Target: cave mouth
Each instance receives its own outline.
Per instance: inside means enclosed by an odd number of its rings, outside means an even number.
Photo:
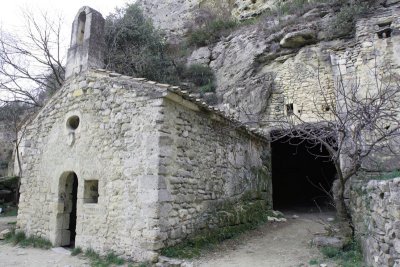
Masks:
[[[331,197],[326,193],[331,191],[332,185],[336,175],[336,171],[333,162],[330,160],[328,151],[323,145],[312,143],[299,137],[283,137],[271,142],[272,160],[273,203],[274,209],[283,210],[296,210],[304,212],[331,211],[334,209]]]

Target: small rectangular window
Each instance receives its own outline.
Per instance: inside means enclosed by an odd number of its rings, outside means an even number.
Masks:
[[[287,116],[290,116],[294,114],[294,108],[293,103],[289,103],[291,104],[286,104],[286,112]]]
[[[98,196],[99,198],[98,189],[98,180],[85,180],[84,185],[84,203],[98,203]]]

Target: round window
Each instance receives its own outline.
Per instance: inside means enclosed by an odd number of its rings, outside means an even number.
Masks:
[[[79,117],[77,116],[73,116],[69,118],[68,118],[67,122],[67,126],[69,129],[76,130],[78,128],[80,121]]]

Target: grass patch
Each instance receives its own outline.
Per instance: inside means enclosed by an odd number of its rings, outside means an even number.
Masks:
[[[52,247],[52,243],[48,240],[44,238],[38,237],[33,235],[28,237],[22,232],[17,232],[17,234],[14,230],[8,234],[6,234],[5,239],[5,241],[14,245],[18,245],[21,247],[31,247],[45,249],[49,249]]]
[[[81,248],[80,247],[76,247],[72,249],[74,250],[71,251],[71,255],[74,256],[81,254],[83,252]]]
[[[125,264],[125,260],[119,257],[113,252],[108,253],[107,255],[103,257],[101,256],[93,250],[89,249],[85,251],[84,256],[88,258],[91,262],[91,266],[94,267],[102,267],[115,266],[115,265],[119,266]]]
[[[320,262],[316,259],[312,259],[309,261],[309,265],[318,265],[319,263]]]
[[[331,247],[324,247],[320,250],[323,255],[328,258],[335,260],[339,265],[339,266],[348,267],[356,267],[363,266],[363,260],[361,248],[359,242],[353,241],[353,242],[349,244],[349,245],[342,249]]]
[[[81,255],[89,259],[92,267],[99,267],[120,266],[125,264],[128,263],[125,259],[124,259],[115,254],[115,252],[110,252],[104,256],[101,256],[92,249],[87,249],[83,254],[83,250],[79,247],[77,247],[72,250],[71,255],[74,256]],[[127,267],[148,267],[152,266],[152,264],[147,262],[137,263],[129,262],[129,263]]]

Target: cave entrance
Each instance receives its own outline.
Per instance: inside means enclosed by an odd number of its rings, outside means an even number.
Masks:
[[[274,209],[285,210],[298,210],[306,212],[333,210],[332,200],[325,191],[330,192],[336,175],[336,171],[333,163],[329,158],[329,154],[326,148],[320,144],[316,145],[298,137],[283,137],[272,142],[271,146],[272,156],[273,203]]]

